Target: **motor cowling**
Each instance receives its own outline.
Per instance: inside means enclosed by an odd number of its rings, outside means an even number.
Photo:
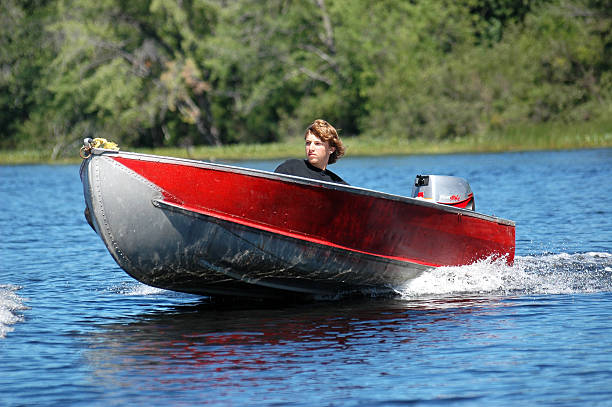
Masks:
[[[471,210],[475,210],[475,206],[474,195],[467,181],[460,177],[440,175],[417,175],[415,181],[412,193],[413,198],[421,199],[438,203]]]

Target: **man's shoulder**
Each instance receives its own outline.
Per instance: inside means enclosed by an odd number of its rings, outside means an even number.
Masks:
[[[339,183],[348,185],[341,177],[329,170],[320,170],[313,167],[306,160],[298,159],[288,159],[282,163],[275,169],[275,173],[279,173],[303,177],[316,180]]]
[[[334,182],[342,184],[349,185],[346,181],[345,181],[339,176],[333,172],[329,170],[327,170],[327,172],[330,177]]]
[[[291,172],[287,172],[287,171],[304,170],[305,166],[304,160],[298,159],[288,159],[282,163],[276,168],[275,172],[280,173],[289,173],[291,176]]]

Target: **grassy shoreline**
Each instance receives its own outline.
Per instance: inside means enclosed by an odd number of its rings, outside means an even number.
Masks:
[[[363,137],[348,137],[343,139],[349,157],[370,156],[441,154],[464,153],[486,153],[519,151],[612,148],[612,123],[605,123],[592,123],[570,126],[562,124],[544,124],[507,130],[497,133],[438,141],[410,140],[395,138],[370,139]],[[301,157],[303,154],[301,137],[295,137],[282,142],[266,144],[242,144],[217,147],[201,146],[190,148],[158,148],[152,149],[132,148],[121,148],[125,150],[158,155],[188,158],[208,161],[277,160],[293,157]],[[0,150],[0,165],[55,164],[75,164],[80,162],[78,148],[75,148],[73,156],[51,159],[51,152],[43,149],[35,150]]]

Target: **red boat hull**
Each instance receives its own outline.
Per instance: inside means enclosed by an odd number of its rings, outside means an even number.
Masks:
[[[113,254],[113,247],[120,246],[116,239],[104,238],[102,223],[109,223],[95,203],[109,201],[110,197],[96,198],[96,184],[108,184],[110,178],[121,178],[125,174],[148,185],[152,195],[144,199],[154,208],[150,216],[154,222],[163,213],[163,222],[174,222],[173,229],[180,232],[184,251],[191,247],[185,258],[165,259],[161,265],[137,260],[157,273],[158,280],[147,278],[147,270],[134,271],[133,260],[126,261],[116,252],[114,257],[123,268],[141,281],[166,288],[204,294],[213,293],[206,279],[171,284],[159,281],[165,270],[184,263],[186,268],[204,269],[227,277],[233,273],[234,280],[263,289],[305,292],[329,294],[371,288],[393,289],[431,267],[464,265],[486,258],[503,257],[511,265],[514,257],[515,229],[513,222],[458,208],[342,185],[313,181],[285,175],[192,161],[126,153],[105,153],[88,158],[83,166],[86,201],[96,217],[97,229]],[[129,194],[130,182],[113,181],[112,194]],[[211,225],[224,236],[209,237],[199,231]],[[103,159],[107,162],[95,171],[88,170],[92,160]],[[227,259],[240,257],[239,253],[251,253],[240,261]],[[291,282],[301,278],[299,287],[294,290]],[[136,249],[124,257],[139,256]],[[147,219],[132,220],[135,226]],[[105,178],[104,171],[112,171],[113,175]],[[129,245],[136,246],[134,236]],[[316,274],[323,268],[328,273]],[[231,257],[227,249],[233,245]],[[98,195],[105,187],[98,186]]]

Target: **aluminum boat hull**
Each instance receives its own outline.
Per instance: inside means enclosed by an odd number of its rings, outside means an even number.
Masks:
[[[80,172],[90,222],[120,267],[138,281],[160,288],[203,295],[264,298],[335,297],[355,293],[387,293],[392,292],[432,267],[470,264],[483,258],[504,257],[510,265],[514,259],[515,227],[513,222],[454,207],[348,186],[310,180],[291,176],[191,160],[98,149],[92,149],[91,155],[83,161]]]

